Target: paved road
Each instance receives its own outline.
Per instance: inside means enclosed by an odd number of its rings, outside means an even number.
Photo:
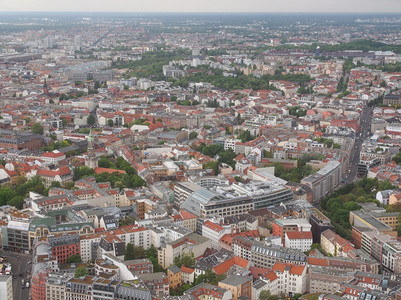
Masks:
[[[12,268],[12,272],[14,276],[17,276],[16,279],[13,279],[13,296],[14,300],[29,299],[29,288],[21,288],[21,280],[24,279],[25,283],[28,279],[30,281],[31,270],[32,264],[27,263],[32,260],[32,255],[28,254],[18,253],[5,251],[1,250],[0,255],[7,257],[7,262],[11,264]],[[20,276],[21,273],[24,276]]]
[[[361,118],[360,128],[356,135],[355,143],[352,151],[351,151],[349,167],[351,171],[348,175],[346,179],[346,185],[355,181],[358,175],[358,166],[360,155],[361,147],[364,139],[368,138],[370,135],[370,129],[372,118],[373,111],[373,107],[366,107],[363,111]]]

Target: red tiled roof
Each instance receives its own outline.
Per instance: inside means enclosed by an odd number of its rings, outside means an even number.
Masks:
[[[61,152],[57,151],[58,152],[54,151],[50,151],[52,152],[47,152],[43,154],[42,153],[42,157],[46,157],[53,158],[61,157],[65,156],[65,154]]]
[[[264,278],[268,279],[271,282],[277,279],[278,279],[278,278],[275,272],[273,271],[271,271],[265,275],[264,274]]]
[[[245,269],[247,267],[248,263],[249,262],[245,259],[235,256],[230,259],[218,265],[213,268],[214,271],[217,275],[226,273],[233,265],[236,265],[241,267]]]
[[[302,275],[305,268],[305,266],[297,265],[295,265],[287,263],[276,262],[274,265],[272,270],[276,272],[285,272],[283,271],[287,268],[290,268],[289,271],[290,274],[297,275]]]
[[[203,226],[207,226],[205,227],[212,229],[214,231],[223,231],[224,229],[223,227],[208,220],[204,224],[203,222]]]
[[[96,174],[107,173],[111,174],[116,172],[120,174],[125,174],[127,173],[123,170],[112,169],[108,168],[96,167],[94,171],[95,171]]]
[[[312,233],[311,231],[301,232],[295,231],[293,232],[286,232],[286,234],[288,237],[288,238],[292,240],[297,239],[312,239]]]
[[[321,258],[317,258],[309,257],[307,258],[308,262],[309,265],[324,266],[329,266],[327,259]]]
[[[247,231],[238,233],[228,234],[223,235],[221,239],[220,238],[220,242],[225,244],[229,246],[231,246],[233,238],[238,236],[245,237],[253,238],[260,237],[260,235],[258,231],[256,230],[250,230],[252,231]]]
[[[182,265],[181,270],[184,274],[185,273],[192,274],[194,271],[194,269],[186,267],[187,266]]]
[[[197,218],[197,216],[185,210],[180,210],[180,214],[182,218],[182,219],[186,220],[187,219],[192,219]]]
[[[254,267],[249,267],[249,271],[251,272],[252,276],[254,279],[258,279],[263,276],[269,273],[271,270],[266,268]]]
[[[41,176],[52,177],[59,175],[59,176],[63,176],[71,174],[71,171],[68,166],[63,166],[58,169],[54,170],[39,169],[37,173],[37,175]]]

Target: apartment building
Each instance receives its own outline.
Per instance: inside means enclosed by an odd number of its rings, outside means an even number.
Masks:
[[[72,278],[67,281],[65,291],[65,300],[92,300],[93,297],[92,288],[93,285],[96,280],[96,277],[87,275],[87,276],[76,278]]]
[[[211,240],[212,246],[213,248],[218,249],[219,247],[219,242],[222,237],[227,233],[230,232],[230,229],[226,228],[223,227],[218,224],[212,222],[208,220],[202,224],[202,236],[203,236]]]
[[[339,161],[331,160],[325,167],[321,169],[316,173],[302,179],[301,183],[309,187],[312,191],[312,201],[315,202],[319,201],[320,199],[333,192],[340,182],[343,174],[343,163]]]
[[[276,274],[279,280],[278,289],[278,293],[282,293],[286,295],[303,294],[307,291],[307,266],[303,265],[296,265],[288,263],[276,262],[272,269]]]
[[[158,260],[160,265],[166,268],[173,265],[175,257],[181,256],[185,253],[193,253],[194,257],[198,257],[204,254],[204,253],[207,248],[211,248],[211,240],[195,233],[191,233],[175,241],[168,243],[158,251]]]
[[[314,257],[308,256],[307,261],[309,267],[314,266],[329,267],[333,270],[354,271],[368,272],[377,274],[379,270],[379,264],[376,260],[369,258],[357,258],[335,257]]]
[[[149,249],[151,244],[151,230],[147,228],[141,227],[134,225],[129,226],[121,227],[117,230],[84,235],[80,236],[80,246],[81,258],[83,262],[86,262],[97,259],[100,255],[100,250],[99,246],[102,238],[110,238],[111,240],[107,239],[103,241],[103,249],[111,249],[107,251],[110,251],[115,248],[111,246],[105,246],[112,241],[114,236],[119,243],[125,246],[118,252],[124,251],[126,245],[129,243],[133,244],[135,246],[140,246],[145,249]]]
[[[279,281],[278,277],[274,271],[271,271],[265,275],[261,278],[255,281],[252,286],[252,295],[251,299],[254,300],[259,300],[259,297],[262,291],[268,291],[273,295],[278,295],[278,291]]]
[[[59,264],[65,264],[68,258],[74,255],[80,255],[80,236],[76,233],[71,233],[69,234],[63,234],[51,236],[48,236],[47,239],[49,243],[52,248],[52,255],[57,257]]]
[[[191,288],[184,292],[184,296],[185,295],[189,296],[192,299],[201,300],[205,299],[210,300],[229,300],[233,299],[232,296],[233,296],[231,291],[226,289],[205,283],[201,283],[195,286],[196,287]]]
[[[347,251],[354,250],[354,249],[353,245],[347,240],[341,237],[333,231],[329,229],[322,233],[321,238],[321,243],[322,249],[333,256],[346,256]]]
[[[47,279],[46,280],[46,299],[49,300],[65,300],[65,289],[67,281],[73,276],[71,274],[70,276],[66,274],[61,275],[53,273],[50,273]]]
[[[311,231],[301,232],[296,231],[294,232],[286,232],[285,235],[285,245],[284,245],[286,248],[297,249],[301,250],[303,252],[309,251],[313,242],[312,232]]]
[[[393,237],[388,235],[377,234],[372,238],[371,256],[380,261],[383,267],[388,270],[397,274],[401,274],[401,243],[397,239]]]
[[[284,246],[285,240],[285,234],[288,232],[306,232],[311,231],[311,224],[305,219],[295,219],[290,218],[286,219],[275,219],[273,225],[273,236],[280,236],[282,239],[282,243]]]
[[[276,262],[290,263],[296,265],[307,265],[307,258],[305,254],[301,251],[296,249],[290,249],[278,246],[272,245],[267,245],[266,243],[258,242],[254,241],[250,251],[250,260],[252,264],[256,267],[267,268],[272,268]]]
[[[0,299],[9,300],[13,300],[13,293],[12,276],[10,275],[0,275]]]
[[[354,272],[345,270],[336,270],[329,267],[313,266],[309,266],[308,273],[308,277],[309,277],[308,281],[309,285],[308,290],[311,293],[331,293],[333,294],[339,291],[341,286],[341,282],[348,281],[353,277]]]
[[[241,297],[246,298],[244,299],[249,299],[251,298],[252,290],[252,280],[251,278],[238,275],[229,275],[223,280],[218,283],[218,287],[228,290],[230,290],[232,294],[232,299],[235,300],[241,299]]]
[[[182,273],[181,269],[174,265],[167,269],[167,273],[169,284],[170,289],[177,289],[182,283]]]
[[[184,210],[180,210],[178,214],[174,216],[172,216],[174,220],[174,224],[180,225],[181,226],[187,229],[193,231],[191,232],[196,232],[197,226],[197,216],[189,212]]]
[[[140,273],[139,277],[143,282],[149,290],[154,297],[163,298],[169,295],[169,283],[168,278],[166,274],[162,272],[157,272],[159,273],[141,274]]]

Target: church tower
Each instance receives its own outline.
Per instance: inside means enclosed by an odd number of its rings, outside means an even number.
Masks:
[[[96,157],[95,148],[95,142],[94,138],[92,134],[92,130],[90,130],[90,133],[88,137],[87,157],[87,158],[85,162],[85,165],[90,168],[95,169],[98,165],[98,161]]]
[[[43,91],[44,94],[47,95],[49,94],[47,83],[46,78],[44,78]]]

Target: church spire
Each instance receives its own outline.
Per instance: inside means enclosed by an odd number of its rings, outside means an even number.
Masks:
[[[48,95],[48,88],[46,78],[44,78],[43,91],[44,94]]]
[[[93,169],[97,167],[98,165],[98,161],[96,157],[95,148],[95,142],[94,138],[92,134],[92,129],[90,129],[90,132],[88,138],[87,137],[88,142],[87,153],[86,166]]]

